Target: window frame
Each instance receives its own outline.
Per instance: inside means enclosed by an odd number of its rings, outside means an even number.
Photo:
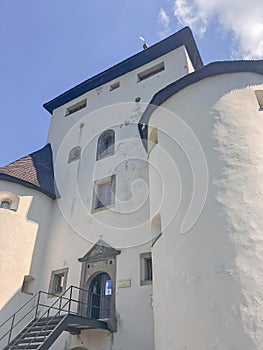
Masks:
[[[164,62],[160,62],[155,65],[148,68],[143,71],[139,72],[137,75],[137,81],[138,83],[147,79],[165,70],[165,66]]]
[[[99,180],[94,183],[93,193],[93,197],[92,212],[94,212],[104,210],[114,206],[115,205],[115,201],[116,181],[116,175],[112,175],[112,176]],[[110,183],[111,183],[111,203],[106,205],[98,206],[98,202],[99,203],[103,204],[100,199],[99,196],[99,187],[103,186]]]
[[[110,85],[110,91],[113,91],[119,88],[120,86],[120,81],[116,81],[116,82]]]
[[[15,194],[11,192],[7,191],[0,191],[0,209],[10,210],[16,212],[18,209],[20,198]],[[2,207],[2,203],[5,202],[9,202],[10,205],[9,208],[6,208]]]
[[[87,99],[84,99],[66,108],[66,110],[65,117],[66,117],[83,109],[87,107]]]
[[[115,154],[115,139],[116,139],[115,135],[115,131],[111,129],[107,129],[109,130],[106,130],[101,134],[100,135],[97,142],[96,159],[97,161],[111,156]],[[113,140],[112,144],[105,149],[105,145],[103,146],[104,139],[107,135],[111,135],[111,136]]]
[[[148,285],[152,285],[153,277],[152,260],[152,256],[151,252],[147,252],[145,253],[141,253],[140,256],[140,286]],[[148,262],[150,262],[150,271],[146,271],[148,270]]]
[[[0,208],[3,209],[11,210],[12,202],[13,201],[6,199],[2,199],[4,200],[1,200],[0,204]],[[4,202],[5,203],[9,204],[7,206],[3,206]]]
[[[76,146],[72,148],[69,153],[68,158],[68,163],[71,163],[80,159],[81,157],[81,148],[80,146]]]
[[[48,297],[53,297],[60,296],[65,292],[67,283],[68,273],[69,268],[65,268],[61,269],[53,270],[51,273],[50,282],[48,292],[49,293]],[[64,278],[61,290],[58,290],[55,288],[57,284],[57,279],[61,277],[62,274]]]

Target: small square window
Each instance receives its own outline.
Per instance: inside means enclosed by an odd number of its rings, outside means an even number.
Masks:
[[[140,285],[147,285],[152,284],[152,259],[151,254],[149,251],[148,253],[144,253],[140,254]]]
[[[52,294],[57,295],[61,295],[66,289],[67,278],[68,272],[68,268],[63,268],[65,269],[56,270],[52,271],[51,276],[49,288],[49,293]]]
[[[66,113],[65,115],[67,116],[80,110],[86,107],[87,105],[87,99],[86,99],[84,100],[83,100],[71,106],[66,109]]]
[[[119,81],[117,82],[113,83],[115,84],[110,85],[110,91],[114,90],[120,87],[120,82]]]
[[[114,204],[115,200],[115,175],[114,175],[110,177],[110,178],[99,181],[95,183],[94,192],[94,198],[93,209],[99,209],[106,208],[111,205]]]

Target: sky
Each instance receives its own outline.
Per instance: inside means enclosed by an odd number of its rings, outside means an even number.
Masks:
[[[85,0],[47,0],[43,1],[29,0],[0,0],[0,76],[1,130],[2,146],[0,154],[0,167],[45,146],[51,116],[43,107],[44,103],[50,100],[81,82],[137,53],[143,49],[139,36],[143,36],[150,46],[188,25],[192,30],[204,64],[214,61],[238,59],[263,59],[263,9],[262,0],[139,0],[99,0],[95,1]]]

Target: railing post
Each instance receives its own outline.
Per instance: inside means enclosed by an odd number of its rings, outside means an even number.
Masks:
[[[72,287],[73,289],[72,285],[70,289],[69,301],[68,314],[70,314],[71,308],[72,293]]]
[[[61,311],[62,297],[61,295],[59,303],[59,310],[58,314],[60,317]]]
[[[40,299],[41,291],[38,293],[37,302],[35,315],[35,319],[37,316],[38,310]]]
[[[10,343],[11,339],[12,332],[15,318],[15,313],[12,318],[12,322],[11,323],[9,335],[8,340],[8,345]]]

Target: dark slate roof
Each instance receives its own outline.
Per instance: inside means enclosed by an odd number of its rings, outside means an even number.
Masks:
[[[148,124],[149,119],[151,115],[156,109],[159,106],[172,96],[178,92],[186,87],[203,79],[223,74],[245,72],[250,72],[254,73],[263,74],[263,60],[259,60],[255,61],[231,61],[213,62],[194,72],[185,76],[180,79],[175,81],[156,93],[152,98],[148,106],[144,112],[140,120],[139,124]]]
[[[48,144],[41,149],[17,160],[12,163],[0,168],[0,180],[8,181],[24,185],[25,186],[41,192],[53,199],[57,198],[55,188],[53,165],[53,159],[51,146],[52,145]]]
[[[148,48],[114,66],[95,76],[83,82],[48,102],[44,104],[44,108],[51,113],[55,109],[91,90],[106,83],[139,67],[146,64],[159,57],[183,45],[185,46],[195,69],[203,68],[203,63],[191,31],[189,27],[186,27],[181,30]]]

